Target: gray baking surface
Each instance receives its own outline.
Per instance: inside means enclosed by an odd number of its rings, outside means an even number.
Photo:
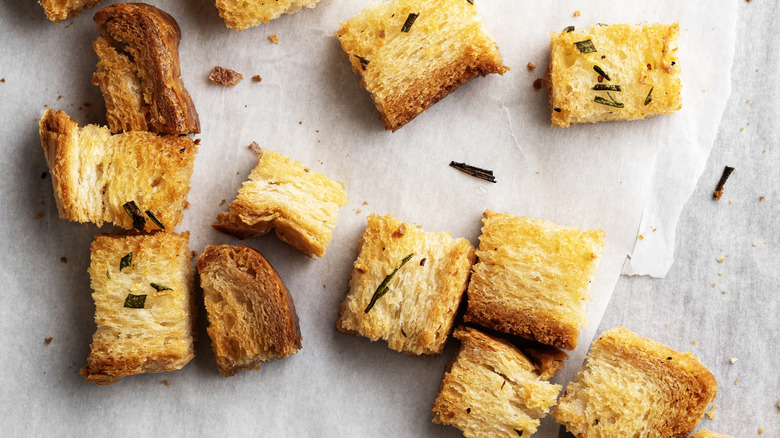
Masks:
[[[216,371],[201,309],[197,357],[181,371],[130,377],[107,388],[85,383],[78,372],[85,360],[94,326],[88,274],[89,246],[98,228],[59,220],[36,128],[44,106],[63,110],[82,123],[104,123],[102,96],[89,82],[96,60],[89,46],[98,34],[91,20],[94,9],[59,24],[48,23],[36,2],[7,2],[0,6],[0,100],[2,104],[3,172],[0,282],[4,284],[0,429],[12,436],[64,435],[399,436],[460,436],[456,429],[431,423],[430,408],[455,342],[438,359],[411,357],[388,350],[386,344],[336,332],[334,324],[368,212],[391,214],[432,231],[449,231],[476,244],[484,208],[543,218],[571,226],[604,228],[609,234],[589,311],[591,322],[558,382],[563,384],[577,370],[593,334],[620,324],[681,350],[692,350],[715,374],[720,386],[715,420],[704,418],[701,427],[737,436],[780,436],[780,390],[778,340],[778,258],[771,253],[778,243],[778,146],[779,50],[770,38],[779,11],[775,3],[721,1],[698,5],[661,1],[651,6],[616,7],[609,1],[555,2],[553,6],[478,1],[481,15],[498,43],[510,73],[475,79],[394,134],[382,130],[368,95],[360,88],[333,33],[339,24],[359,11],[364,2],[323,0],[319,6],[240,33],[225,28],[211,0],[162,0],[153,2],[176,17],[182,28],[182,75],[201,116],[203,133],[184,222],[178,229],[191,231],[190,248],[199,252],[205,245],[240,242],[209,228],[223,198],[229,203],[256,161],[248,143],[279,151],[345,183],[350,203],[339,212],[339,222],[325,258],[312,261],[271,236],[241,241],[261,251],[285,279],[298,307],[304,339],[301,352],[226,379]],[[682,33],[684,108],[679,114],[629,123],[550,129],[546,95],[530,86],[545,71],[548,34],[570,24],[585,26],[598,22],[679,21]],[[701,142],[718,132],[703,174],[678,220],[673,266],[665,279],[618,277],[627,252],[655,236],[639,227],[659,148],[669,143]],[[450,159],[490,168],[498,175],[495,185],[474,180],[447,167]],[[234,88],[221,88],[205,79],[215,64],[237,69],[246,79]],[[720,202],[711,202],[711,193],[724,165],[737,167]],[[717,76],[728,79],[730,63],[715,55],[734,52],[730,97]],[[538,437],[556,436],[559,428],[547,419]],[[729,24],[738,10],[736,52]],[[675,237],[674,229],[657,231],[666,241]],[[707,47],[701,41],[715,41],[724,47]],[[525,69],[529,60],[538,66],[533,73]],[[249,80],[256,73],[264,78],[259,84]],[[682,130],[690,130],[690,137],[674,137]],[[278,34],[278,46],[266,38]]]

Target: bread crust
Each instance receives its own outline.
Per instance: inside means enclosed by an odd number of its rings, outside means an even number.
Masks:
[[[142,3],[117,3],[103,8],[95,14],[94,20],[104,39],[99,45],[110,43],[114,50],[112,54],[107,50],[95,50],[101,60],[98,64],[98,69],[93,78],[93,84],[100,86],[107,103],[109,126],[113,132],[128,130],[147,130],[159,133],[178,134],[200,133],[199,119],[194,104],[181,79],[178,48],[182,33],[174,18],[154,6]],[[143,99],[143,105],[139,107],[129,107],[121,104],[128,100],[127,95],[136,96],[136,99]],[[135,82],[127,80],[127,72],[134,69],[140,84],[140,91]],[[146,125],[137,121],[142,115]],[[117,66],[121,66],[120,71],[112,71]]]
[[[38,0],[38,2],[43,8],[48,19],[55,23],[59,22],[68,18],[77,16],[84,10],[95,6],[104,0]]]
[[[301,349],[301,335],[298,318],[292,297],[283,281],[267,260],[258,252],[250,247],[239,245],[206,246],[198,259],[197,266],[204,292],[204,299],[209,321],[208,333],[212,341],[212,347],[219,371],[226,377],[234,375],[241,369],[258,369],[261,362],[278,357],[286,357]]]

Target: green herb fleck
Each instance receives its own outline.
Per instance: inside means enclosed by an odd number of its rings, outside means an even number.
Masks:
[[[644,102],[644,105],[647,105],[653,101],[652,93],[654,89],[654,87],[651,87],[650,91],[649,91],[647,96]]]
[[[407,18],[401,30],[401,32],[403,32],[408,33],[410,30],[415,21],[418,17],[420,13],[410,13]]]
[[[143,232],[145,225],[145,219],[142,214],[135,201],[129,201],[122,205],[124,209],[127,213],[133,220],[133,228]]]
[[[173,290],[172,288],[167,286],[156,283],[150,283],[150,286],[159,292],[162,291],[169,290]]]
[[[516,429],[515,430],[515,431],[518,435],[519,436],[522,438],[523,436],[523,432]]]
[[[144,308],[147,295],[145,294],[140,295],[128,294],[124,303],[124,307],[131,308],[140,309]]]
[[[591,39],[586,40],[577,42],[574,43],[578,50],[580,54],[583,54],[597,52],[596,48]]]
[[[573,31],[575,30],[575,26],[571,25],[564,28],[564,31],[568,33]]]
[[[122,257],[120,261],[119,270],[121,271],[125,268],[131,266],[132,262],[132,256],[133,258],[132,252],[131,252]]]
[[[598,91],[612,91],[621,92],[622,90],[620,85],[598,84],[597,84],[591,89]]]
[[[609,76],[607,74],[600,66],[596,65],[594,65],[593,68],[598,74],[602,76],[608,81],[610,81],[611,80]]]
[[[151,210],[146,210],[146,214],[150,219],[153,223],[154,223],[160,228],[164,230],[166,228],[165,227],[161,221],[157,218]]]
[[[368,313],[374,306],[377,300],[387,293],[389,290],[389,284],[395,275],[401,268],[405,264],[415,255],[411,253],[404,258],[401,262],[393,271],[393,272],[386,276],[384,280],[380,284],[376,290],[364,312],[364,313]]]
[[[618,108],[623,108],[624,104],[616,101],[612,95],[608,92],[607,93],[607,94],[610,99],[611,100],[604,99],[603,97],[597,96],[594,99],[595,102],[601,104]]]
[[[363,57],[358,55],[354,55],[360,62],[362,66],[362,68],[365,72],[367,66],[370,62],[370,61]]]

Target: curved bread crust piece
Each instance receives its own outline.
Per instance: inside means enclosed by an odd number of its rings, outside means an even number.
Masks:
[[[701,420],[709,403],[713,401],[717,392],[717,384],[711,372],[692,354],[675,351],[658,342],[639,336],[621,326],[604,332],[593,344],[587,360],[573,381],[567,387],[552,415],[573,434],[581,438],[629,436],[648,438],[685,438],[692,432]]]
[[[84,10],[95,6],[104,0],[38,0],[39,4],[43,7],[45,13],[48,19],[56,23],[65,19],[77,16]]]
[[[215,358],[220,372],[227,377],[232,376],[241,369],[259,369],[260,362],[279,357],[286,357],[301,349],[301,336],[298,319],[292,297],[281,278],[263,256],[253,249],[245,246],[220,245],[206,247],[198,259],[197,264],[201,285],[204,291],[204,299],[210,325],[207,330],[211,339]]]
[[[693,436],[693,438],[735,438],[730,436],[723,434],[718,433],[707,430],[698,430]]]
[[[263,235],[274,229],[280,239],[312,258],[323,256],[332,237],[332,232],[336,225],[338,208],[348,203],[343,184],[312,170],[300,163],[275,152],[262,150],[258,157],[258,164],[249,175],[249,179],[238,191],[238,196],[230,205],[228,211],[219,214],[213,228],[235,236],[241,239]]]
[[[551,33],[550,59],[545,80],[550,100],[552,126],[567,127],[572,124],[641,119],[659,114],[668,114],[679,110],[682,106],[679,60],[677,56],[679,33],[679,24],[632,25],[622,24],[592,26],[588,29]],[[580,53],[576,43],[590,40],[596,52]],[[593,90],[595,85],[604,86],[621,86],[619,91]],[[609,79],[594,70],[594,66],[600,67]],[[617,108],[614,103],[623,104],[622,108]],[[600,103],[596,101],[597,97],[604,99]]]
[[[340,25],[337,35],[354,71],[361,75],[361,85],[370,93],[385,129],[395,131],[463,84],[479,75],[494,73],[503,74],[508,68],[504,66],[495,41],[488,33],[483,22],[478,18],[476,5],[463,0],[395,0],[366,7],[359,15]],[[401,31],[411,13],[419,14],[408,32]]]
[[[561,226],[550,222],[486,210],[484,214],[482,231],[477,257],[468,291],[468,308],[464,319],[500,331],[525,337],[543,343],[570,350],[576,347],[580,331],[586,320],[585,302],[589,299],[590,283],[596,271],[600,252],[604,244],[605,233],[601,230],[582,230]]]
[[[126,202],[134,201],[142,212],[149,210],[169,229],[181,224],[197,147],[194,141],[186,137],[172,136],[159,136],[146,132],[136,131],[113,135],[107,128],[90,125],[81,128],[62,111],[46,109],[39,123],[40,137],[51,175],[58,211],[61,218],[83,223],[91,222],[101,226],[105,221],[127,229],[133,228],[133,221],[123,207]],[[146,220],[145,231],[160,229],[150,220]]]
[[[141,3],[117,3],[101,9],[93,18],[102,35],[94,44],[93,48],[100,59],[97,72],[93,76],[92,83],[100,87],[105,99],[109,126],[113,132],[135,130],[174,134],[200,133],[199,119],[191,98],[184,86],[181,76],[178,50],[181,34],[179,27],[173,17],[153,6]]]
[[[95,304],[95,322],[97,327],[86,363],[80,372],[88,381],[103,385],[114,383],[126,375],[168,371],[180,369],[194,357],[195,321],[196,314],[193,289],[194,271],[191,262],[192,253],[188,249],[189,232],[180,234],[160,232],[149,235],[126,236],[106,234],[97,235],[91,246],[91,262],[89,271]],[[142,308],[125,307],[128,294],[146,295]],[[132,262],[123,268],[121,262],[127,254],[132,254]]]
[[[284,14],[291,14],[298,11],[303,7],[314,8],[320,0],[216,0],[216,6],[219,11],[219,15],[223,18],[227,27],[239,31],[264,23],[277,18]]]
[[[368,218],[368,225],[359,242],[359,253],[350,278],[348,294],[341,305],[336,327],[342,332],[362,335],[374,341],[384,338],[391,349],[410,354],[438,355],[442,353],[469,278],[470,269],[475,257],[472,245],[464,238],[454,239],[447,233],[424,232],[413,224],[404,223],[389,215],[382,217],[372,214]],[[414,254],[387,285],[389,291],[378,299],[370,310],[366,311],[376,291],[388,275],[392,273],[409,254]]]
[[[519,351],[509,343],[471,328],[460,327],[453,332],[455,337],[461,340],[461,345],[442,381],[439,394],[432,407],[434,422],[452,425],[461,430],[467,438],[480,438],[529,436],[537,431],[540,421],[555,403],[561,386],[551,384],[538,375],[533,364]]]

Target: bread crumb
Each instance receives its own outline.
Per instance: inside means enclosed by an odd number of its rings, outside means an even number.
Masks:
[[[713,404],[710,410],[704,413],[709,417],[710,420],[714,420],[716,417],[715,412],[714,412],[716,407],[718,407],[718,405],[717,404]]]
[[[780,408],[780,402],[778,402],[777,407]]]
[[[534,89],[539,90],[542,88],[543,84],[543,78],[537,78],[533,83],[533,85]]]
[[[358,214],[362,213],[362,210],[358,208],[356,211],[357,215]]]
[[[724,262],[725,258],[724,257],[720,257],[716,260],[719,262]]]
[[[738,361],[738,358],[734,357],[730,359],[730,363],[733,364]]]
[[[668,327],[669,325],[669,323],[665,323],[665,326]]]
[[[717,283],[713,283],[712,287],[716,287],[717,285]]]
[[[694,345],[696,345],[697,341],[698,340],[693,340],[692,343]]]
[[[762,152],[762,154],[765,154],[766,153],[766,149],[765,148]]]
[[[639,236],[638,234],[638,239],[641,240],[645,239],[644,238],[644,236],[640,234]]]
[[[63,257],[60,258],[60,259],[62,263],[66,263],[68,262],[67,258],[63,256]]]
[[[48,345],[52,342],[53,338],[52,337],[48,337],[44,339],[44,344],[47,345]]]
[[[528,71],[534,71],[536,67],[534,63],[528,62],[527,67]]]
[[[4,83],[6,82],[5,78],[1,78],[0,81],[0,83]]]
[[[736,378],[734,381],[734,385],[737,385],[738,381]]]
[[[34,219],[39,219],[43,217],[43,213],[42,212],[38,212],[34,217]]]
[[[368,205],[368,203],[369,202],[365,201],[364,200],[363,205]]]
[[[760,196],[759,199],[761,201],[765,200],[765,196]]]
[[[234,86],[240,82],[244,78],[241,74],[233,70],[229,69],[219,66],[215,66],[214,69],[209,76],[209,80],[214,83],[219,85],[230,86]]]
[[[262,77],[259,75],[255,75],[251,78],[253,82],[260,82],[262,81]]]
[[[757,243],[753,243],[752,245],[753,247],[757,247]]]
[[[279,41],[277,36],[276,34],[272,34],[268,36],[268,38],[272,43],[277,44],[278,44]]]
[[[302,121],[299,121],[299,125],[302,125]]]
[[[247,148],[259,154],[262,153],[262,148],[254,141],[249,145],[248,144]]]
[[[652,231],[654,232],[658,229],[654,227],[653,229],[652,227]]]
[[[722,294],[726,294],[726,291],[724,290],[723,289]]]
[[[165,385],[166,386],[170,386],[170,382],[166,379],[164,379],[161,383]]]
[[[764,429],[763,428],[759,428],[758,432],[759,434],[763,434],[764,433]],[[749,0],[747,1],[751,1],[753,0]]]
[[[226,202],[226,200],[224,199],[222,199],[219,204],[221,206],[225,204]]]
[[[581,12],[578,10],[576,11],[575,11],[573,15],[574,17],[578,17],[581,16]]]

